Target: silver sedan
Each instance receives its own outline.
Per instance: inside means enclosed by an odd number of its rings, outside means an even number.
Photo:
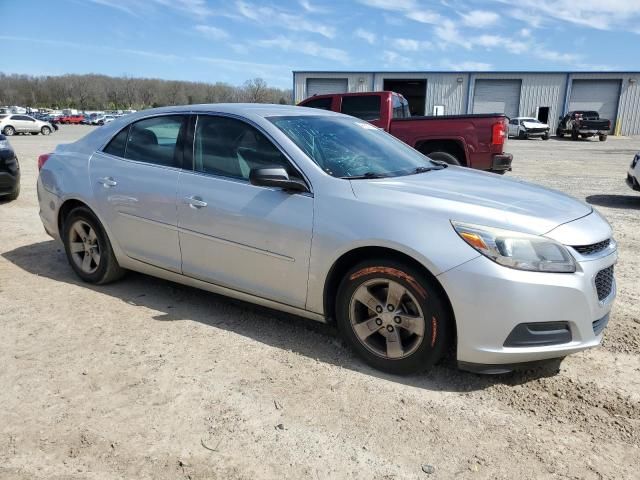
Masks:
[[[41,218],[47,233],[63,242],[71,267],[83,281],[102,284],[119,279],[127,268],[324,322],[336,322],[345,340],[372,366],[398,374],[427,369],[452,349],[461,367],[486,372],[507,371],[515,364],[560,357],[600,344],[616,292],[613,270],[617,255],[610,225],[590,206],[558,192],[491,174],[435,162],[366,122],[340,114],[298,107],[236,104],[171,107],[139,112],[105,125],[75,143],[58,146],[54,153],[40,156],[38,187]]]

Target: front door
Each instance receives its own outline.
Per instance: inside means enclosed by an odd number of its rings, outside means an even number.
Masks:
[[[177,228],[176,198],[182,157],[182,137],[186,128],[186,116],[173,115],[143,119],[122,130],[105,148],[103,152],[96,152],[90,160],[90,176],[99,211],[112,233],[112,238],[129,257],[146,263],[179,273],[181,261]]]
[[[285,167],[291,176],[302,177],[289,161],[264,134],[251,125],[237,119],[221,116],[200,115],[196,122],[193,155],[193,170],[181,172],[179,182],[178,221],[183,273],[189,276],[271,300],[301,308],[305,307],[313,214],[313,197],[306,193],[291,193],[275,188],[254,186],[248,181],[251,168],[277,165]]]

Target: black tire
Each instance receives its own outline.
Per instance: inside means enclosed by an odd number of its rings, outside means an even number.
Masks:
[[[524,140],[528,139],[528,136],[526,132],[524,131],[520,131],[518,135],[518,139]]]
[[[338,328],[345,340],[366,363],[377,369],[395,374],[405,375],[429,369],[443,357],[450,344],[451,318],[440,290],[432,279],[428,278],[412,267],[396,261],[380,259],[362,262],[350,269],[343,279],[338,291],[336,306]],[[386,299],[380,303],[378,312],[370,309],[360,302],[354,299],[354,294],[367,283],[382,282],[383,286],[385,281],[391,281],[400,286],[408,293],[403,296],[404,302],[413,307],[417,306],[422,314],[422,336],[413,333],[409,330],[395,326],[395,335],[399,335],[401,348],[404,356],[400,358],[390,358],[385,355],[374,353],[370,346],[365,346],[365,342],[376,341],[388,354],[389,342],[386,337],[390,327],[393,334],[394,324],[388,317],[393,317],[394,323],[401,318],[386,310]],[[383,322],[382,318],[374,318],[374,333],[369,334],[366,341],[360,339],[351,321],[352,311],[359,311],[367,318],[378,316],[385,318],[386,325],[377,321]],[[386,295],[384,287],[376,293],[379,297]],[[404,346],[409,346],[409,353],[404,353]],[[356,322],[354,317],[354,322],[359,325],[368,321]],[[396,308],[406,308],[401,305]]]
[[[41,133],[46,136],[50,134],[51,133],[51,129],[47,126],[43,126],[41,129]]]
[[[125,270],[120,267],[114,254],[109,240],[100,222],[90,209],[86,207],[77,207],[70,212],[64,221],[62,232],[62,238],[69,263],[77,275],[85,282],[96,284],[106,284],[114,281],[124,276]],[[77,265],[72,256],[70,244],[71,238],[71,229],[78,220],[88,224],[95,232],[100,255],[100,260],[94,272],[90,273],[85,272]]]
[[[573,141],[577,141],[579,137],[579,134],[577,130],[572,130],[571,137],[571,138]]]
[[[6,126],[3,130],[3,134],[7,136],[13,136],[16,132],[14,127],[10,126]]]
[[[33,134],[34,136],[39,134],[39,132],[30,132],[32,136]]]
[[[4,197],[4,199],[8,201],[12,201],[16,200],[19,196],[20,192],[20,182],[18,181],[14,190],[12,193]]]
[[[558,128],[556,131],[556,136],[560,138],[564,138],[564,133]]]
[[[453,155],[447,152],[440,151],[436,151],[427,154],[428,157],[434,160],[441,161],[451,165],[461,165],[460,161]]]
[[[542,139],[545,140],[549,140],[550,136],[548,132],[542,136]]]
[[[603,142],[607,140],[607,136],[609,135],[599,135],[599,141]]]

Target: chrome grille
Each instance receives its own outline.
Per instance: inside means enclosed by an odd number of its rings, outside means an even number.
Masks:
[[[609,296],[611,292],[613,287],[614,277],[614,268],[615,267],[611,266],[607,268],[600,271],[596,274],[595,280],[595,284],[597,292],[598,298],[601,301],[605,299]]]
[[[600,252],[606,249],[610,244],[612,240],[608,239],[603,241],[596,243],[588,245],[578,246],[572,246],[576,251],[582,255],[592,255]]]

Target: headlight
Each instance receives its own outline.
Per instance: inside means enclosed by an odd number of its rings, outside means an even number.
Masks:
[[[572,256],[564,246],[550,239],[544,237],[495,228],[456,222],[452,220],[452,225],[460,237],[468,244],[482,254],[499,264],[511,268],[530,271],[571,273],[576,271],[576,264]]]
[[[0,150],[7,149],[9,149],[9,142],[6,140],[0,140]]]

